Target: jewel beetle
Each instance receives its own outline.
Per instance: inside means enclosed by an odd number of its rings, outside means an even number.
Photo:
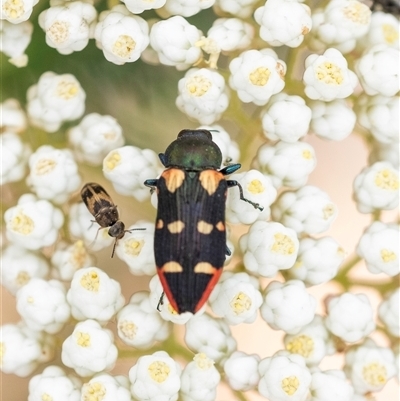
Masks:
[[[131,230],[125,230],[125,225],[119,218],[119,214],[117,208],[112,199],[106,191],[101,185],[92,182],[85,184],[81,190],[81,197],[86,206],[95,219],[91,222],[96,222],[100,225],[99,229],[109,227],[108,234],[115,239],[111,257],[114,257],[115,248],[118,240],[124,237],[125,233],[135,230],[143,230],[146,228],[139,228]]]
[[[225,212],[225,204],[228,188],[237,187],[240,194],[240,199],[251,204],[255,209],[264,210],[261,206],[244,197],[241,185],[236,180],[226,180],[225,176],[231,174],[240,168],[241,164],[232,164],[220,169],[222,161],[222,154],[216,143],[212,141],[212,134],[206,130],[191,130],[185,129],[180,132],[176,138],[159,157],[165,169],[159,178],[146,180],[144,184],[157,192],[158,204],[155,228],[154,245],[155,261],[164,292],[170,303],[177,313],[191,312],[195,313],[204,305],[222,273],[225,256],[231,254],[226,245]]]

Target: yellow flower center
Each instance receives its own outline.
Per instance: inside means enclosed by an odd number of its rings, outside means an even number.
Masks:
[[[57,165],[56,161],[52,159],[41,159],[36,163],[35,170],[36,175],[45,175],[49,173],[54,170]]]
[[[105,170],[111,171],[117,166],[118,166],[122,159],[120,154],[116,151],[114,152],[112,152],[109,156],[105,158],[104,163],[104,167],[107,169]]]
[[[256,179],[254,179],[247,185],[247,189],[250,193],[255,194],[263,193],[265,190],[264,186],[263,185],[260,180]]]
[[[369,384],[376,387],[379,387],[385,384],[387,380],[387,371],[385,366],[377,362],[373,362],[369,364],[364,366],[362,374],[365,381]]]
[[[381,249],[381,257],[383,261],[383,262],[387,263],[396,260],[397,256],[396,255],[393,251],[386,249]]]
[[[102,383],[98,382],[93,382],[91,383],[87,383],[83,385],[82,392],[82,401],[102,401],[106,396],[106,389],[104,385]]]
[[[171,370],[170,369],[169,365],[162,361],[156,361],[152,363],[151,363],[148,368],[148,372],[150,376],[154,381],[158,383],[162,383],[167,380]]]
[[[202,353],[199,353],[195,355],[193,359],[195,362],[197,367],[202,370],[207,370],[214,366],[214,362],[212,359],[208,358],[206,354]]]
[[[237,293],[230,302],[230,306],[235,314],[239,315],[247,311],[251,308],[252,304],[252,301],[250,297],[246,294],[242,292]]]
[[[384,24],[383,23],[382,28],[384,39],[388,44],[393,44],[397,42],[399,37],[399,35],[394,26],[390,24]]]
[[[65,21],[56,21],[48,28],[47,33],[50,38],[54,43],[61,44],[69,39],[69,23]]]
[[[125,337],[131,340],[133,340],[135,337],[137,333],[138,328],[137,327],[133,322],[125,320],[120,322],[119,323],[118,327]]]
[[[258,67],[258,68],[252,71],[249,75],[249,79],[252,84],[256,86],[264,86],[268,83],[271,73],[271,71],[266,67]]]
[[[288,236],[282,233],[276,233],[274,236],[274,242],[272,245],[271,250],[276,253],[278,253],[284,255],[290,255],[294,253],[295,251],[295,246],[293,240]]]
[[[207,78],[202,75],[195,75],[188,78],[186,84],[186,88],[189,93],[193,96],[196,97],[200,97],[207,93],[212,86],[212,82]]]
[[[20,212],[12,219],[10,226],[11,224],[11,230],[20,234],[25,235],[29,235],[34,229],[35,225],[33,220],[28,216],[22,213],[22,211],[18,211]]]
[[[124,242],[124,246],[125,252],[126,253],[133,256],[137,256],[140,254],[145,242],[144,240],[138,240],[133,238]]]
[[[344,79],[342,71],[340,67],[333,63],[328,61],[326,61],[317,66],[315,71],[317,79],[328,85],[341,85]]]
[[[56,90],[56,95],[61,98],[65,100],[68,100],[73,98],[76,97],[79,92],[79,88],[76,82],[63,80],[58,83]]]
[[[120,35],[113,45],[112,52],[117,56],[122,58],[126,58],[130,57],[136,46],[136,43],[132,37],[128,35]]]
[[[399,187],[399,181],[398,177],[395,173],[395,172],[388,169],[384,169],[376,173],[375,178],[375,185],[381,188],[381,189],[393,191],[397,191]]]
[[[281,386],[284,392],[289,395],[293,395],[297,390],[300,384],[300,383],[297,377],[295,376],[291,376],[284,378],[281,383]]]
[[[304,335],[301,335],[296,337],[291,341],[287,343],[286,348],[289,352],[301,355],[305,358],[308,358],[314,351],[314,342],[312,338],[308,336]]]
[[[82,287],[89,291],[96,292],[99,290],[100,283],[100,279],[97,272],[93,270],[88,273],[84,274],[81,278],[80,283]]]
[[[6,15],[8,19],[17,19],[22,16],[25,12],[24,1],[22,0],[7,0],[3,5],[3,10]]]
[[[343,13],[344,17],[350,20],[355,23],[362,25],[368,25],[370,21],[371,14],[371,10],[364,4],[358,1],[350,1],[348,5],[343,8]]]
[[[85,348],[90,346],[91,344],[91,339],[89,334],[88,333],[80,332],[76,332],[75,337],[76,335],[76,341],[78,345]]]
[[[24,286],[28,281],[29,283],[30,278],[31,278],[29,274],[25,271],[20,271],[16,277],[15,281],[18,286],[20,287]]]

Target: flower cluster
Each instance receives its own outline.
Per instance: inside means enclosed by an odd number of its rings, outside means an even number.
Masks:
[[[158,401],[212,401],[218,398],[251,400],[254,393],[273,401],[367,401],[375,393],[378,399],[390,399],[398,369],[400,327],[399,322],[399,226],[393,215],[399,204],[399,21],[384,0],[371,9],[360,0],[331,0],[317,3],[294,0],[121,0],[125,4],[99,3],[92,0],[52,0],[45,6],[34,0],[0,0],[0,38],[9,69],[32,68],[31,39],[38,50],[49,46],[53,55],[67,61],[61,68],[32,73],[0,107],[1,182],[4,207],[0,279],[20,318],[16,324],[6,317],[1,328],[0,351],[2,372],[28,378],[23,398],[33,401],[67,400]],[[164,142],[170,130],[159,110],[145,110],[146,128],[128,129],[124,118],[126,99],[117,91],[103,91],[106,106],[100,111],[83,77],[92,74],[89,51],[97,52],[107,69],[97,86],[114,89],[119,72],[128,68],[134,80],[150,90],[162,82],[177,94],[168,107],[195,129],[208,130],[221,152],[218,177],[234,171],[218,201],[225,205],[225,217],[214,228],[227,234],[227,245],[209,252],[227,254],[224,268],[203,262],[202,240],[212,225],[200,219],[197,238],[181,239],[178,221],[168,233],[178,236],[179,254],[202,260],[192,270],[173,261],[166,271],[155,263],[154,234],[165,222],[153,223],[158,191],[143,182],[158,178],[165,167]],[[98,224],[100,200],[79,201],[79,191],[84,182],[101,181],[113,198],[126,225],[117,238],[112,238],[108,221]],[[177,313],[172,293],[165,288],[166,275],[185,274],[196,288],[179,288],[185,298],[199,292],[204,305],[195,313]],[[281,338],[281,346],[271,350],[264,330]],[[113,245],[113,259],[102,258],[100,250]],[[179,216],[188,212],[184,199],[178,198]],[[200,201],[195,208],[214,216]],[[162,252],[171,252],[167,244],[156,244]],[[196,166],[186,174],[192,178],[199,172]],[[32,37],[34,24],[44,31]],[[202,184],[205,191],[213,192],[211,183]],[[134,212],[125,207],[127,196]],[[203,277],[213,280],[207,289]],[[236,173],[239,161],[246,167]],[[27,101],[18,98],[22,90]],[[254,340],[261,333],[260,344]]]

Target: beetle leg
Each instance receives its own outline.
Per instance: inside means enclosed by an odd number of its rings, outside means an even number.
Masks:
[[[232,254],[231,250],[229,249],[227,245],[226,244],[225,255],[227,256],[231,256]]]
[[[240,199],[252,205],[253,207],[262,211],[265,209],[257,203],[253,202],[250,200],[244,197],[242,186],[235,180],[228,180],[226,181],[229,188],[236,186],[238,187],[240,195]]]
[[[153,194],[157,185],[158,179],[147,179],[144,183],[144,185],[150,188],[150,193]]]
[[[163,291],[160,297],[159,301],[157,305],[157,311],[161,312],[160,306],[162,306],[164,302],[163,303],[164,295],[165,295],[164,291]]]

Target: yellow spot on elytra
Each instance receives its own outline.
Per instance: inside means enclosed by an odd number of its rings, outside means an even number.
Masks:
[[[47,30],[47,34],[54,43],[60,44],[68,40],[69,36],[69,23],[66,21],[55,21]]]
[[[218,229],[216,230],[223,231],[225,230],[225,226],[223,222],[221,221],[219,221],[216,225],[215,227]]]
[[[154,381],[158,383],[162,383],[166,381],[167,380],[170,373],[170,367],[165,362],[161,361],[155,361],[149,365],[148,370],[149,375]]]
[[[45,393],[44,392],[41,396],[41,400],[44,401],[53,401],[53,399],[49,394]]]
[[[290,376],[285,378],[284,378],[281,383],[281,386],[284,392],[289,395],[293,395],[297,390],[300,384],[299,379],[295,376]]]
[[[167,224],[168,231],[173,234],[177,234],[182,232],[185,226],[185,225],[182,221],[178,220],[177,221]]]
[[[107,390],[105,386],[100,382],[92,382],[90,383],[86,383],[83,385],[82,392],[82,401],[101,401],[105,398],[107,394]]]
[[[252,302],[251,298],[246,294],[243,292],[238,292],[240,293],[236,294],[230,302],[230,306],[233,311],[236,315],[239,315],[247,311],[251,308]]]
[[[313,159],[313,156],[311,151],[309,150],[303,150],[302,155],[303,158],[307,160],[309,160]]]
[[[333,63],[328,61],[325,61],[317,66],[315,71],[317,79],[322,82],[328,85],[341,85],[344,79],[342,71],[340,67]]]
[[[133,238],[132,238],[125,241],[124,242],[124,250],[126,254],[133,256],[138,256],[141,252],[141,251],[144,246],[145,242],[144,240],[140,240]]]
[[[185,178],[185,174],[182,170],[178,169],[169,169],[165,171],[164,171],[162,175],[162,176],[165,180],[166,185],[169,192],[174,193],[182,184]]]
[[[323,217],[326,221],[327,220],[332,216],[334,215],[335,211],[336,210],[334,205],[332,204],[328,204],[323,208],[322,213],[323,211]]]
[[[198,262],[194,268],[194,272],[197,273],[214,274],[214,273],[216,270],[217,269],[210,264],[211,263],[203,262]]]
[[[7,0],[3,5],[3,10],[6,15],[8,19],[16,19],[22,16],[25,12],[24,1],[20,0]]]
[[[57,96],[65,100],[69,100],[70,99],[76,97],[79,91],[79,88],[77,83],[72,81],[63,80],[59,82],[57,86],[56,91]]]
[[[375,185],[381,188],[381,189],[393,191],[397,191],[399,187],[399,179],[397,175],[392,171],[388,169],[384,169],[376,173],[375,178]]]
[[[264,86],[268,83],[271,73],[271,71],[266,67],[258,67],[249,74],[249,79],[252,84],[256,86]]]
[[[364,366],[363,369],[362,374],[365,381],[370,385],[374,386],[379,387],[383,385],[387,382],[387,372],[386,367],[378,362],[373,362],[369,364]]]
[[[10,227],[11,230],[20,234],[25,235],[29,235],[34,229],[35,225],[33,220],[28,216],[22,213],[22,211],[19,211],[17,215],[11,220]]]
[[[158,219],[156,223],[156,229],[162,229],[164,227],[164,223],[163,220],[159,219]]]
[[[256,179],[253,180],[252,181],[251,180],[247,186],[248,193],[249,192],[253,194],[259,194],[264,192],[266,190],[260,180]]]
[[[38,175],[44,175],[49,173],[54,170],[57,164],[55,160],[49,159],[39,159],[35,166],[35,174]]]
[[[104,160],[104,167],[109,171],[113,170],[114,168],[120,164],[122,158],[118,151],[117,151],[110,153]]]
[[[313,354],[315,345],[313,339],[310,337],[306,335],[302,334],[294,338],[289,342],[286,345],[286,350],[292,353],[298,354],[306,358]]]
[[[274,236],[274,242],[271,247],[271,250],[276,253],[278,253],[284,255],[290,255],[294,253],[295,251],[295,245],[292,239],[288,236],[282,233],[276,233]]]
[[[207,370],[214,366],[214,362],[212,359],[208,358],[206,354],[202,353],[199,353],[194,356],[193,360],[196,364],[197,367],[202,370]]]
[[[365,25],[369,24],[371,15],[371,10],[364,4],[358,1],[352,1],[346,6],[342,10],[344,17],[356,23],[361,25]]]
[[[130,57],[136,46],[136,42],[135,41],[131,36],[127,35],[120,35],[114,43],[112,48],[112,52],[117,56],[122,58],[126,58]]]
[[[393,251],[386,249],[382,249],[380,253],[381,253],[381,257],[383,261],[383,262],[387,263],[396,260],[397,256],[396,255]]]
[[[89,334],[88,333],[80,332],[76,332],[75,337],[76,335],[76,341],[79,346],[84,347],[89,347],[91,343],[91,339]]]
[[[197,224],[197,228],[198,232],[202,233],[203,234],[209,234],[211,233],[213,229],[213,225],[206,222],[202,220],[200,220]]]
[[[202,75],[193,75],[188,78],[186,82],[186,88],[187,90],[190,94],[191,95],[195,97],[200,97],[207,93],[212,86],[212,82],[209,79]]]
[[[207,192],[210,196],[215,193],[218,187],[220,182],[223,178],[223,177],[222,173],[220,173],[214,170],[205,170],[200,173],[199,178],[200,182],[202,186]]]
[[[15,282],[19,288],[20,287],[24,286],[28,281],[29,283],[30,278],[31,278],[29,274],[25,271],[20,271],[17,275],[15,281]]]
[[[387,43],[391,45],[397,42],[399,38],[399,35],[394,26],[390,24],[382,24],[382,28],[384,39]]]
[[[96,292],[99,290],[100,283],[100,279],[97,272],[94,270],[92,270],[81,277],[80,283],[82,287],[89,291]]]
[[[137,333],[138,328],[137,327],[133,322],[125,320],[126,321],[120,321],[118,325],[119,330],[123,333],[124,337],[129,339],[132,340],[134,339]]]
[[[177,262],[172,261],[164,264],[161,269],[163,272],[170,273],[178,273],[183,271],[183,267]]]

